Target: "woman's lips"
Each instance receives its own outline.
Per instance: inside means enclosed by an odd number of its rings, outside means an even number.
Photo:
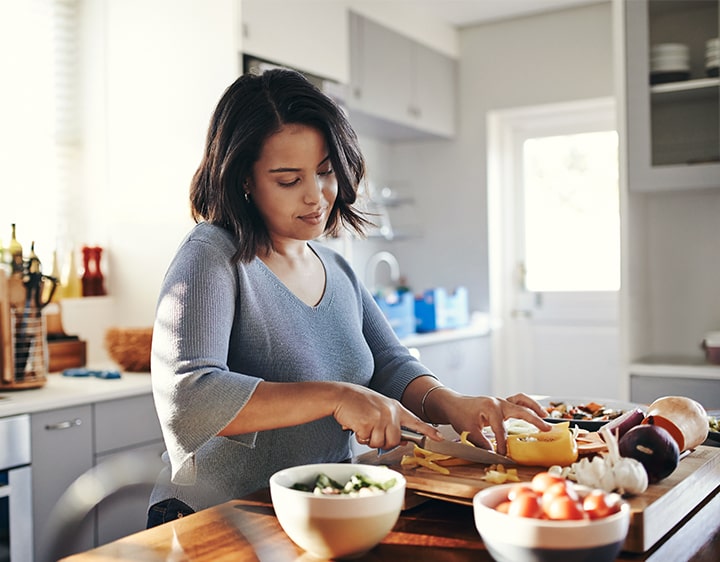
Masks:
[[[325,210],[321,211],[315,212],[300,216],[299,218],[305,222],[315,225],[320,224],[324,221],[325,215]]]

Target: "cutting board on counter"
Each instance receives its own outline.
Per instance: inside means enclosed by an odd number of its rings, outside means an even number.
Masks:
[[[676,470],[669,476],[658,483],[650,485],[645,493],[637,496],[626,498],[631,507],[631,518],[630,527],[623,550],[638,553],[647,551],[675,526],[683,521],[695,508],[709,500],[720,491],[720,448],[700,446],[681,460]],[[448,467],[451,474],[444,475],[426,468],[406,468],[399,465],[403,454],[412,454],[412,445],[395,449],[382,457],[370,452],[358,457],[357,461],[372,464],[385,464],[403,474],[407,481],[407,489],[429,497],[471,505],[473,496],[478,492],[495,484],[483,480],[487,466],[479,464]],[[534,475],[545,469],[534,467],[517,467],[520,481],[530,481]]]

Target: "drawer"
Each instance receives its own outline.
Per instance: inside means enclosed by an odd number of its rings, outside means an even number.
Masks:
[[[162,434],[151,394],[101,402],[94,404],[95,414],[95,455],[134,446],[162,439]]]
[[[720,382],[716,379],[707,379],[684,377],[675,377],[636,375],[630,375],[630,386],[631,400],[635,402],[649,404],[659,397],[671,395],[684,396],[694,399],[701,404],[708,410],[720,410]]]

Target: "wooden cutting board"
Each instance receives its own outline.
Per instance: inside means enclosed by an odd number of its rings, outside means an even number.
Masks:
[[[720,448],[700,446],[681,460],[676,470],[669,476],[658,483],[650,485],[643,495],[626,498],[631,507],[631,518],[630,527],[623,550],[638,553],[647,551],[675,526],[686,518],[695,508],[711,498],[720,491]],[[472,505],[472,499],[478,491],[494,485],[482,479],[488,466],[479,464],[449,467],[450,475],[444,475],[425,468],[405,468],[399,465],[403,454],[412,454],[412,446],[408,445],[379,457],[373,453],[367,453],[355,460],[371,464],[386,464],[404,475],[407,481],[407,488],[419,494],[454,502]],[[530,481],[534,475],[546,469],[535,467],[517,467],[520,481]]]

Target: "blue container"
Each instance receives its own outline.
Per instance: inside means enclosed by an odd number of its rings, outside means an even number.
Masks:
[[[416,323],[414,305],[414,295],[410,292],[398,292],[394,291],[383,295],[374,295],[374,299],[388,320],[396,335],[400,338],[402,338],[415,333]]]
[[[444,288],[437,288],[426,290],[422,295],[415,298],[416,332],[430,332],[438,330],[458,328],[469,324],[469,309],[467,288],[459,287],[452,293],[448,293]]]

